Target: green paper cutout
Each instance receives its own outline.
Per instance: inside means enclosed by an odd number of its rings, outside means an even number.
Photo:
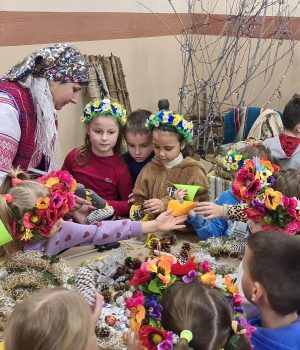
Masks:
[[[205,190],[206,189],[202,186],[190,185],[177,184],[175,184],[173,185],[177,188],[175,189],[181,189],[186,191],[185,199],[189,201],[193,201],[196,194],[199,189],[201,190]]]
[[[1,219],[0,222],[0,246],[4,245],[9,242],[13,240],[11,235],[10,235],[8,231],[4,225]]]

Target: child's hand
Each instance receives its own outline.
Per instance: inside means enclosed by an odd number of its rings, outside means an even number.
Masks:
[[[90,211],[97,209],[97,208],[92,205],[90,201],[87,200],[77,196],[75,196],[75,203],[73,209],[72,207],[72,211],[75,211],[79,209],[84,205],[88,207]]]
[[[130,329],[127,333],[127,350],[141,350],[141,347],[139,345],[138,338],[136,334],[132,331]]]
[[[223,218],[224,216],[224,206],[221,206],[216,204],[212,202],[199,202],[195,208],[194,209],[194,210],[196,214],[198,213],[202,215],[203,215],[203,219],[208,220],[218,218]]]
[[[95,303],[92,312],[92,323],[94,327],[96,327],[102,311],[103,301],[104,299],[102,295],[97,292],[95,294]]]
[[[90,206],[83,204],[78,209],[74,210],[71,211],[70,214],[74,221],[81,224],[86,224],[86,219],[87,217],[91,212]],[[94,211],[96,209],[95,207]],[[79,198],[78,196],[77,198]]]
[[[195,216],[196,214],[194,210],[192,209],[188,211],[188,217],[191,218]]]
[[[146,200],[143,205],[144,211],[152,215],[162,213],[164,210],[164,202],[160,199],[154,198],[152,199]]]
[[[184,215],[175,217],[171,215],[172,211],[173,210],[168,210],[168,211],[161,213],[154,221],[156,222],[157,226],[157,230],[162,232],[167,231],[182,229],[186,227],[186,226],[182,224],[187,218],[187,215]]]
[[[186,192],[188,191],[181,189],[177,190],[174,193],[174,198],[177,200],[183,200],[186,195]]]
[[[128,199],[128,203],[133,204],[135,203],[134,193],[133,192],[129,194]]]

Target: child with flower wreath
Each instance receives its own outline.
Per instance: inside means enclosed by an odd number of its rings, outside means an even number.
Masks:
[[[201,163],[191,157],[192,153],[192,147],[191,145],[193,133],[193,124],[185,119],[180,115],[176,114],[171,111],[162,110],[157,113],[150,116],[147,120],[146,124],[149,130],[152,132],[155,157],[147,164],[143,168],[138,177],[133,190],[135,203],[142,205],[145,212],[153,216],[165,211],[172,196],[174,184],[181,184],[202,186],[202,190],[197,194],[200,201],[208,198],[208,183],[205,169]]]
[[[237,175],[233,187],[233,191],[237,197],[242,199],[246,204],[230,205],[226,207],[207,202],[199,204],[198,209],[208,219],[221,216],[233,219],[238,217],[240,220],[247,221],[251,233],[256,233],[263,230],[276,230],[284,232],[288,234],[297,234],[300,230],[300,208],[299,204],[300,192],[300,171],[295,169],[282,169],[268,161],[256,157],[247,161]],[[257,309],[245,302],[244,307],[248,317],[251,318],[257,314]],[[243,265],[241,262],[238,272],[238,282],[240,285],[243,274]]]
[[[277,231],[262,231],[249,236],[243,262],[244,271],[242,279],[242,285],[246,298],[259,309],[260,315],[248,322],[257,329],[252,333],[251,342],[255,350],[300,350],[300,319],[299,315],[300,305],[300,286],[299,282],[300,274],[299,255],[300,257],[300,240],[298,237]]]
[[[66,157],[63,164],[62,169],[68,170],[73,177],[87,188],[93,190],[101,197],[107,201],[110,206],[114,209],[115,216],[128,216],[130,206],[128,202],[128,197],[132,191],[132,183],[129,171],[121,156],[121,146],[123,135],[123,130],[126,120],[126,111],[120,104],[109,99],[96,100],[87,104],[80,119],[86,127],[85,141],[82,147],[73,149]]]
[[[205,240],[211,237],[233,237],[239,239],[244,239],[248,233],[248,226],[243,222],[235,220],[227,220],[223,218],[217,218],[210,220],[204,220],[202,216],[197,214],[197,206],[188,213],[189,217],[187,223],[191,225],[201,240]],[[255,155],[269,160],[273,160],[270,150],[260,143],[250,143],[246,141],[240,150],[234,149],[230,150],[225,157],[224,162],[224,166],[231,174],[233,182],[235,177],[247,159],[251,159]],[[242,203],[241,199],[235,196],[232,190],[226,190],[215,200],[215,205],[234,204]],[[182,193],[176,192],[177,197],[182,196]]]
[[[72,209],[75,202],[74,193],[77,183],[67,171],[54,171],[39,178],[35,181],[29,179],[26,173],[16,170],[7,175],[1,188],[2,192],[0,196],[0,217],[14,240],[3,247],[8,257],[13,250],[23,248],[27,250],[37,250],[49,255],[55,255],[64,250],[75,246],[86,245],[101,245],[135,237],[139,237],[146,233],[158,231],[166,231],[186,227],[180,224],[185,220],[186,216],[175,218],[168,212],[163,213],[153,221],[145,222],[132,222],[131,220],[101,221],[96,225],[83,225],[61,219]]]
[[[217,349],[234,350],[241,349],[246,350],[251,348],[246,335],[250,337],[254,327],[248,326],[241,307],[241,298],[238,294],[238,289],[230,275],[222,276],[213,271],[206,260],[199,264],[193,259],[188,260],[185,264],[181,264],[175,257],[169,254],[164,254],[143,263],[140,269],[136,270],[130,284],[136,287],[136,291],[131,298],[126,299],[126,305],[131,313],[130,327],[136,334],[136,343],[131,339],[129,349],[161,350],[166,349],[195,349],[200,350]]]

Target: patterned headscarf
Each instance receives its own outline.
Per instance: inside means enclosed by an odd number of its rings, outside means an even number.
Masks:
[[[66,43],[62,44],[57,44],[44,48],[40,49],[24,58],[23,60],[14,66],[3,76],[1,80],[10,81],[16,81],[23,80],[30,75],[63,82],[84,83],[88,83],[88,70],[87,65],[83,57],[77,48]]]
[[[88,83],[88,68],[84,58],[78,50],[69,44],[56,44],[39,50],[29,55],[13,67],[3,76],[1,80],[14,82],[17,81],[24,87],[30,90],[37,115],[37,123],[35,139],[36,147],[34,154],[28,167],[35,167],[40,160],[42,155],[44,155],[49,165],[49,170],[57,169],[60,162],[60,150],[55,119],[56,114],[52,96],[49,86],[48,80],[58,81],[64,83]]]

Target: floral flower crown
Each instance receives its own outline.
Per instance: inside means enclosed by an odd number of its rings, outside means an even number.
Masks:
[[[223,276],[214,272],[206,260],[200,264],[195,263],[194,258],[190,259],[184,264],[179,263],[175,257],[170,254],[166,254],[142,263],[140,269],[136,270],[130,284],[136,288],[136,290],[131,298],[127,298],[126,302],[126,306],[130,311],[130,327],[134,332],[138,332],[140,345],[143,349],[152,350],[161,350],[166,349],[171,350],[178,339],[176,335],[163,329],[161,322],[162,309],[161,300],[166,289],[172,285],[177,281],[181,281],[188,283],[197,280],[206,285],[218,288],[226,297],[233,308],[233,318],[245,329],[249,337],[254,328],[248,325],[241,306],[242,299],[238,292],[238,288],[231,276],[227,275]]]
[[[38,198],[34,207],[30,209],[21,209],[13,205],[13,196],[8,204],[13,214],[14,220],[12,223],[12,232],[14,239],[20,240],[25,242],[32,239],[37,240],[48,237],[55,223],[73,208],[75,201],[75,197],[74,193],[77,186],[76,182],[68,172],[59,170],[60,171],[54,171],[37,179],[36,181],[42,184],[50,191],[48,196]]]
[[[179,134],[183,136],[188,143],[192,143],[193,133],[193,123],[188,121],[178,114],[176,114],[171,111],[162,110],[157,113],[150,115],[146,122],[146,127],[151,131],[156,127],[160,125],[168,125],[174,128]]]
[[[227,153],[223,162],[223,166],[229,171],[239,171],[243,166],[246,159],[247,161],[247,159],[244,155],[240,154],[237,150],[233,149]]]
[[[119,123],[122,127],[124,127],[126,122],[126,111],[118,102],[114,102],[109,99],[105,99],[101,100],[97,99],[99,100],[92,101],[87,104],[80,119],[82,123],[86,124],[92,120],[94,116],[104,115],[111,116],[115,118]]]
[[[273,189],[275,181],[273,173],[280,170],[279,166],[275,165],[268,161],[255,156],[253,159],[246,161],[244,165],[237,175],[233,187],[233,192],[236,197],[246,202],[249,208],[245,209],[246,215],[251,219],[261,218],[266,222],[265,229],[278,229],[291,234],[295,234],[300,228],[300,201],[295,197],[286,197],[280,192]]]

